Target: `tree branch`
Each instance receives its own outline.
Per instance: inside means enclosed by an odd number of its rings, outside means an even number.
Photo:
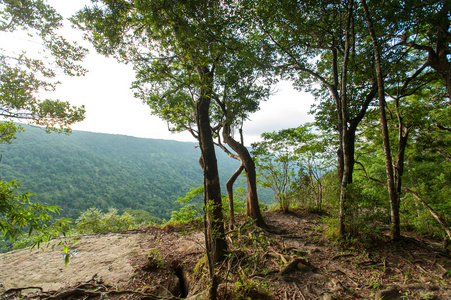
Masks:
[[[357,164],[361,166],[364,173],[365,174],[364,177],[366,177],[366,178],[378,183],[384,186],[387,186],[387,183],[382,181],[369,176],[363,164],[357,161],[355,161],[355,164]]]
[[[294,67],[298,70],[305,72],[314,77],[320,81],[324,84],[330,89],[334,88],[331,84],[326,81],[326,79],[314,71],[304,67],[300,62],[298,62],[297,58],[289,51],[278,42],[275,39],[261,24],[260,26],[261,28],[276,45],[276,46],[291,58],[294,62]]]
[[[436,127],[442,130],[446,131],[451,132],[451,128],[445,127],[441,125],[437,124],[436,123]]]
[[[444,219],[432,208],[422,199],[418,193],[405,187],[400,188],[406,192],[412,195],[425,207],[438,222],[443,228],[446,232],[450,240],[451,240],[451,230],[450,228]]]

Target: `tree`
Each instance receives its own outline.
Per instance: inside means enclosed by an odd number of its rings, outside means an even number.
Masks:
[[[39,36],[43,47],[54,60],[50,62],[45,60],[31,58],[24,52],[18,55],[10,54],[2,49],[0,53],[0,116],[4,117],[0,125],[0,142],[11,143],[17,133],[24,129],[11,121],[16,120],[26,121],[33,124],[46,126],[48,131],[52,130],[66,133],[70,131],[70,125],[84,118],[84,108],[73,107],[67,102],[48,99],[41,99],[38,94],[44,91],[53,91],[58,83],[51,80],[56,77],[57,70],[61,70],[69,76],[79,76],[84,74],[85,70],[77,64],[82,60],[86,53],[85,49],[69,42],[55,32],[62,26],[62,17],[51,7],[40,0],[25,0],[21,1],[1,1],[0,6],[0,31],[9,32],[20,30],[28,31],[29,35]],[[14,180],[9,182],[0,179],[0,225],[2,233],[11,239],[15,239],[23,234],[23,229],[28,229],[29,235],[36,230],[42,233],[41,238],[34,241],[38,246],[42,242],[56,236],[51,233],[45,231],[53,213],[59,213],[57,207],[33,203],[29,200],[30,193],[18,193],[20,183]]]
[[[415,49],[423,56],[426,64],[440,75],[444,82],[449,98],[451,98],[451,62],[450,58],[451,50],[451,21],[450,17],[451,11],[451,4],[445,0],[433,1],[426,3],[414,0],[397,2],[395,10],[399,12],[396,15],[388,13],[384,14],[390,22],[397,25],[397,31],[388,32],[398,46]]]
[[[362,6],[364,10],[366,21],[367,19],[369,33],[373,43],[373,47],[378,86],[379,103],[380,119],[382,131],[382,136],[384,149],[388,191],[390,200],[392,218],[391,227],[392,240],[398,240],[400,237],[399,214],[399,198],[396,192],[395,187],[393,169],[387,121],[385,108],[386,109],[384,81],[384,76],[382,73],[382,68],[380,48],[374,29],[371,16],[365,1],[361,0]]]
[[[276,201],[279,205],[279,209],[284,212],[288,212],[291,202],[289,195],[295,181],[296,167],[298,158],[291,150],[286,141],[281,141],[277,139],[277,132],[270,133],[263,133],[262,135],[263,141],[252,145],[253,149],[252,153],[255,158],[257,167],[258,174],[262,186],[269,188],[274,192]]]
[[[366,34],[363,33],[364,23],[355,13],[356,7],[355,1],[339,1],[247,1],[254,4],[255,13],[262,37],[268,40],[276,49],[280,59],[275,69],[285,78],[292,79],[296,88],[310,90],[320,102],[314,110],[318,128],[325,130],[332,130],[338,133],[338,175],[340,187],[339,228],[340,235],[344,235],[346,231],[345,227],[346,223],[345,216],[347,186],[352,183],[352,179],[354,166],[355,140],[357,129],[377,91],[377,86],[371,60],[369,44],[365,42]]]
[[[373,45],[373,52],[378,85],[380,119],[385,157],[387,185],[390,200],[391,214],[391,236],[395,240],[400,239],[400,223],[399,216],[400,198],[402,187],[402,177],[404,170],[404,158],[410,132],[414,128],[419,126],[427,116],[421,116],[421,108],[417,107],[417,113],[408,112],[410,107],[401,107],[401,99],[406,98],[410,95],[415,94],[419,95],[424,90],[433,84],[437,79],[427,67],[435,68],[429,58],[426,62],[421,57],[417,57],[410,49],[391,47],[391,38],[395,32],[405,31],[405,24],[398,20],[405,18],[405,11],[401,11],[397,17],[386,11],[386,6],[377,4],[371,7],[371,12],[365,0],[361,0],[361,5],[364,12],[370,37]],[[388,93],[393,99],[394,107],[393,111],[396,115],[398,135],[396,160],[392,158],[390,142],[389,128],[386,113],[386,97]],[[407,121],[411,124],[406,126]],[[405,43],[404,39],[401,44]]]
[[[322,182],[326,173],[330,170],[331,164],[331,154],[330,147],[327,136],[315,133],[315,129],[312,124],[308,123],[295,128],[284,129],[276,132],[262,134],[263,141],[253,144],[253,154],[256,155],[258,170],[263,185],[270,188],[274,191],[281,210],[287,211],[291,203],[294,194],[299,195],[298,191],[303,188],[313,189],[312,193],[315,200],[315,204],[319,209],[322,204],[322,199],[323,189]],[[303,190],[300,197],[306,199],[310,194]]]
[[[92,207],[84,212],[79,216],[75,222],[76,224],[76,229],[80,234],[101,233],[117,231],[123,231],[128,230],[133,228],[137,225],[135,220],[132,215],[125,211],[122,215],[119,215],[117,209],[111,208],[105,213],[94,207]]]
[[[229,39],[233,41],[228,21],[222,16],[227,13],[227,6],[215,1],[208,1],[200,3],[196,1],[139,1],[135,2],[121,1],[100,1],[93,1],[94,5],[79,12],[74,20],[82,28],[88,32],[91,41],[99,52],[107,55],[114,54],[121,60],[133,63],[137,73],[137,79],[134,85],[137,96],[150,105],[154,113],[173,125],[175,130],[188,130],[198,139],[201,152],[200,163],[204,173],[204,197],[206,244],[212,283],[210,298],[216,298],[217,279],[214,270],[215,266],[224,259],[227,248],[224,232],[224,226],[218,170],[211,126],[210,111],[215,89],[216,70],[221,63]]]
[[[24,235],[24,230],[27,230],[29,236],[36,231],[42,233],[40,239],[35,240],[32,246],[38,246],[42,243],[47,241],[52,238],[57,237],[65,223],[60,223],[56,231],[56,234],[45,231],[53,217],[53,213],[58,213],[60,209],[56,206],[50,206],[43,204],[32,203],[29,197],[33,195],[29,193],[20,193],[21,184],[16,181],[7,182],[1,179],[0,184],[0,229],[4,237],[8,238],[12,241]]]
[[[400,199],[417,201],[435,216],[439,214],[425,202],[432,204],[442,203],[442,212],[447,212],[446,203],[446,198],[440,191],[446,192],[447,187],[447,177],[443,171],[447,169],[446,158],[449,151],[449,133],[440,129],[437,125],[439,121],[446,128],[451,120],[446,116],[449,111],[446,99],[443,94],[443,86],[437,81],[434,72],[427,72],[420,68],[424,72],[416,72],[415,78],[400,69],[402,75],[394,77],[390,70],[397,69],[393,67],[385,70],[385,85],[388,137],[393,167],[394,194],[396,193],[396,202],[390,203],[391,209],[392,237],[400,232],[400,217],[403,204]],[[370,111],[367,121],[362,131],[362,139],[359,153],[374,153],[373,158],[362,156],[358,163],[362,168],[365,177],[387,188],[387,182],[382,179],[385,168],[381,168],[381,161],[385,161],[385,157],[380,154],[382,139],[378,127],[377,116]],[[404,213],[404,223],[411,223],[412,216],[420,214]],[[410,61],[406,66],[410,69],[414,63]]]
[[[0,30],[6,32],[13,32],[19,30],[27,31],[31,35],[37,36],[40,40],[43,48],[54,61],[32,58],[25,52],[18,54],[11,54],[3,50],[0,54],[0,115],[6,120],[22,120],[33,124],[46,126],[50,130],[69,132],[71,124],[83,120],[85,111],[83,107],[73,107],[67,102],[49,99],[43,99],[39,96],[44,91],[53,91],[58,83],[54,81],[58,70],[62,70],[66,75],[73,76],[85,75],[86,70],[77,64],[84,58],[87,50],[69,42],[57,33],[58,29],[62,27],[62,17],[50,6],[46,4],[41,0],[26,0],[22,1],[3,1],[0,7]],[[10,133],[14,132],[16,125],[11,122],[1,124]]]
[[[259,80],[265,78],[265,73],[271,60],[270,56],[266,51],[262,51],[260,43],[256,44],[252,38],[248,37],[236,41],[234,49],[227,54],[227,62],[217,72],[218,82],[214,97],[217,108],[214,114],[215,118],[219,124],[216,126],[217,144],[230,156],[240,161],[241,165],[228,181],[227,186],[230,204],[233,205],[233,193],[232,189],[233,183],[242,171],[246,172],[247,188],[246,215],[255,221],[256,225],[262,227],[266,226],[259,208],[257,192],[257,181],[254,161],[243,141],[243,123],[250,114],[258,110],[260,101],[265,100],[269,95],[269,86],[273,80],[268,80],[259,84]],[[233,128],[239,128],[239,141],[234,136]],[[221,142],[221,135],[223,140],[236,154],[231,153]],[[232,221],[233,219],[233,207],[230,207]]]

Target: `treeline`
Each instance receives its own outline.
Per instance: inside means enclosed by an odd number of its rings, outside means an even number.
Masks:
[[[11,144],[2,144],[2,160],[0,166],[0,177],[6,181],[17,180],[21,182],[23,191],[37,194],[30,199],[34,202],[56,205],[62,207],[61,216],[75,219],[88,208],[95,207],[105,212],[112,207],[122,212],[126,209],[145,210],[156,218],[169,220],[172,211],[177,211],[181,206],[174,201],[186,194],[191,189],[202,185],[202,171],[198,162],[200,154],[195,143],[186,143],[164,140],[141,139],[132,137],[75,131],[69,136],[54,133],[48,134],[42,129],[26,126],[25,131],[17,135],[17,139]],[[237,167],[237,162],[218,152],[218,158],[224,183]],[[271,194],[266,192],[266,200],[271,201]]]

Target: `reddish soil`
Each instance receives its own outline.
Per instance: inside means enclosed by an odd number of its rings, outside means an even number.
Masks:
[[[324,225],[318,215],[303,211],[284,214],[275,211],[264,214],[269,226],[267,230],[259,229],[239,218],[237,229],[226,234],[231,249],[229,257],[217,270],[220,280],[219,299],[417,299],[451,299],[451,288],[448,274],[451,267],[451,257],[438,243],[403,232],[404,238],[399,242],[391,242],[383,233],[366,240],[365,245],[339,245],[323,237]],[[51,251],[20,250],[0,255],[0,282],[5,290],[16,288],[0,296],[6,299],[15,299],[21,287],[37,286],[43,289],[28,290],[28,298],[52,299],[58,296],[68,299],[81,299],[90,296],[127,299],[177,299],[173,295],[201,299],[206,298],[206,287],[209,282],[205,261],[204,237],[194,224],[180,226],[152,227],[127,232],[88,236],[83,237],[70,247],[74,254],[66,270],[60,252],[47,255]]]

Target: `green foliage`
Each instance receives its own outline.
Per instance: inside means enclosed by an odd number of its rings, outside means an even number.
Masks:
[[[128,208],[127,207],[124,211],[132,216],[137,226],[142,227],[149,225],[160,225],[166,222],[164,220],[156,217],[152,215],[147,211],[141,209],[139,210]]]
[[[127,209],[148,211],[155,218],[169,220],[172,212],[180,209],[180,205],[173,201],[185,195],[190,188],[202,185],[202,170],[198,163],[200,152],[194,143],[134,138],[125,136],[74,131],[70,136],[46,134],[43,130],[24,125],[25,130],[11,145],[3,145],[1,168],[2,178],[8,180],[17,179],[23,183],[26,190],[36,194],[34,202],[55,204],[62,208],[61,216],[75,219],[88,208],[96,207],[104,211],[113,206],[121,212]],[[232,160],[221,151],[217,151],[217,156],[221,182],[225,183],[230,175],[237,167],[238,162]],[[259,194],[262,199],[271,202],[272,194],[262,190]],[[158,219],[151,222],[161,223]]]
[[[4,253],[8,252],[12,250],[14,246],[13,247],[13,242],[8,239],[0,239],[0,253]]]
[[[347,186],[346,191],[349,197],[346,209],[346,219],[345,224],[347,232],[352,236],[357,237],[359,234],[363,234],[366,230],[371,229],[376,232],[379,225],[380,226],[389,223],[390,210],[385,200],[387,198],[385,189],[378,195],[374,195],[361,183],[355,180],[355,182]]]
[[[271,299],[270,294],[271,294],[270,290],[266,284],[249,279],[245,276],[240,276],[238,280],[234,285],[234,299],[247,300],[251,300],[258,299],[262,300]]]
[[[247,189],[246,189],[242,186],[237,186],[234,191],[233,199],[234,199],[233,203],[234,211],[235,214],[240,214],[245,213],[246,209],[247,193]],[[227,196],[223,196],[223,205],[224,215],[227,216],[231,213],[230,212],[228,208],[229,204],[228,203],[228,198]],[[265,200],[263,196],[261,196],[259,202],[260,210],[263,211],[267,210],[267,204],[261,200]],[[246,179],[243,179],[243,183],[244,181]]]
[[[7,143],[11,144],[14,139],[16,139],[16,133],[23,132],[24,128],[21,126],[10,121],[6,121],[4,122],[0,122],[0,139],[2,143]]]
[[[288,195],[295,179],[296,163],[297,158],[284,149],[280,153],[273,152],[261,145],[253,145],[254,149],[251,153],[254,157],[257,170],[257,174],[261,186],[269,188],[275,192],[275,199],[278,204],[280,209],[284,211],[287,211],[291,203],[291,199]]]
[[[204,187],[202,186],[197,188],[191,188],[189,192],[182,198],[177,199],[176,202],[182,206],[179,211],[173,211],[171,214],[171,218],[168,223],[174,223],[189,222],[197,220],[201,220],[203,217],[203,211],[202,206],[203,208]]]
[[[203,216],[203,212],[202,208],[203,206],[204,188],[203,186],[196,188],[190,189],[188,193],[182,198],[177,199],[176,203],[182,205],[179,211],[173,211],[171,214],[171,218],[169,221],[169,223],[189,222],[197,220],[201,220]]]
[[[99,209],[95,208],[90,208],[82,214],[80,216],[76,221],[76,228],[77,232],[83,234],[98,233],[102,233],[116,231],[122,231],[134,228],[136,226],[135,221],[131,215],[126,212],[119,216],[117,210],[113,208],[109,209],[107,213],[102,213]]]
[[[163,256],[162,256],[159,248],[151,248],[153,249],[149,249],[148,253],[149,267],[156,268],[164,269],[165,267],[166,261]]]
[[[450,131],[445,129],[451,127],[450,111],[447,98],[443,96],[443,89],[435,80],[417,89],[414,93],[399,99],[394,97],[387,102],[389,111],[393,112],[388,119],[390,132],[391,153],[396,164],[395,181],[403,187],[414,191],[446,221],[450,222],[451,208],[450,203],[446,200],[451,190],[451,174],[448,170],[450,169],[451,138]],[[386,187],[382,185],[386,182],[386,174],[384,162],[384,155],[380,148],[381,138],[376,125],[379,113],[375,111],[370,111],[366,118],[358,148],[358,160],[364,168],[357,169],[358,174],[370,177],[375,181],[359,178],[363,191],[379,201],[373,202],[373,211],[388,210],[388,204],[383,196],[387,196]],[[399,194],[401,227],[413,229],[422,234],[437,238],[442,238],[444,231],[413,195],[408,194],[401,190]],[[369,152],[373,155],[365,155]],[[401,152],[403,145],[405,149]]]
[[[182,206],[179,211],[172,211],[171,218],[167,223],[188,223],[194,221],[198,221],[203,219],[204,209],[203,211],[204,203],[203,205],[204,193],[204,187],[203,186],[196,188],[192,188],[183,198],[179,198],[176,202]],[[244,213],[245,209],[246,192],[243,187],[238,187],[235,191],[234,204],[234,210],[235,214],[240,213]],[[222,194],[222,209],[224,216],[229,216],[229,208],[228,197]]]
[[[67,102],[45,98],[42,98],[43,92],[54,91],[58,83],[54,78],[62,72],[67,75],[72,76],[84,75],[87,71],[77,64],[86,56],[87,50],[75,44],[69,42],[57,33],[63,24],[62,18],[52,7],[40,0],[25,0],[23,1],[3,1],[0,10],[0,31],[4,32],[21,34],[23,32],[32,37],[38,38],[37,44],[41,44],[40,57],[46,57],[46,60],[33,58],[22,49],[20,54],[0,48],[0,115],[6,120],[23,120],[33,124],[46,126],[47,130],[52,130],[62,132],[69,132],[71,124],[83,120],[85,112],[84,107],[73,107]],[[11,122],[6,122],[1,125],[2,129],[10,127],[7,131],[11,134],[16,130]]]
[[[46,241],[48,247],[50,244],[50,239],[58,239],[62,237],[70,237],[72,231],[71,224],[74,222],[70,219],[60,218],[62,219],[53,219],[52,222],[45,230],[36,232],[36,231],[30,235],[23,235],[14,241],[12,247],[15,249],[20,249],[28,247],[34,247],[34,245],[39,245],[42,241]],[[52,246],[53,247],[56,245],[64,245],[70,241],[63,240],[54,242]],[[65,253],[66,251],[66,245],[65,247]]]
[[[271,188],[275,193],[279,208],[285,211],[296,202],[299,204],[315,206],[321,209],[323,198],[324,188],[323,183],[325,176],[332,167],[332,157],[329,143],[326,136],[314,133],[315,130],[311,124],[306,124],[295,128],[286,129],[275,132],[262,134],[263,141],[253,145],[253,154],[255,158],[261,184],[266,187]]]
[[[23,49],[19,52],[0,49],[0,118],[0,143],[11,143],[16,137],[16,133],[22,132],[25,128],[12,122],[19,119],[29,123],[46,127],[47,131],[70,132],[70,126],[76,122],[83,120],[85,112],[84,107],[74,107],[67,102],[41,97],[47,92],[54,91],[58,83],[54,78],[62,72],[70,76],[82,76],[87,71],[77,64],[86,56],[87,50],[69,42],[57,33],[63,24],[61,16],[50,6],[41,0],[24,0],[22,1],[2,1],[0,7],[0,32],[20,34],[24,32],[30,37],[39,38],[35,45],[40,45],[39,59],[33,58]],[[66,225],[64,221],[53,222],[52,229],[48,228],[53,213],[59,213],[59,207],[44,204],[32,203],[29,198],[31,193],[19,193],[20,184],[17,177],[11,177],[9,182],[4,180],[0,181],[0,229],[5,236],[12,240],[22,237],[17,243],[19,247],[27,245],[38,246],[59,234]],[[23,237],[23,230],[28,230],[28,237]]]
[[[15,180],[8,182],[4,180],[0,180],[0,228],[4,237],[14,240],[24,235],[24,230],[28,231],[28,236],[31,237],[32,233],[36,231],[40,233],[37,239],[33,239],[32,246],[40,246],[41,242],[46,242],[53,237],[57,237],[62,228],[68,222],[61,221],[58,226],[54,225],[55,230],[51,232],[46,231],[54,214],[60,213],[58,206],[51,206],[30,202],[31,193],[20,193],[21,184]]]

